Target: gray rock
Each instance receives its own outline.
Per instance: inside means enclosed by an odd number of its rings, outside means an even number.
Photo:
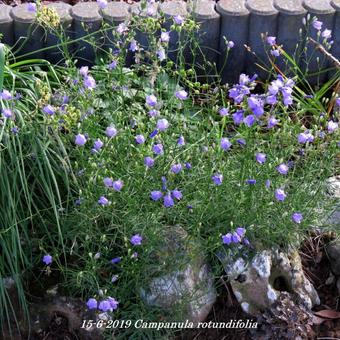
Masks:
[[[326,222],[326,224],[332,226],[336,226],[340,227],[340,204],[329,217]]]
[[[333,176],[335,177],[330,177],[327,182],[328,182],[329,190],[330,193],[333,197],[338,198],[340,199],[340,176]]]
[[[338,294],[339,296],[340,294],[340,278],[338,278],[336,285],[337,286]]]
[[[31,324],[31,330],[32,334],[40,335],[44,335],[54,319],[57,324],[58,322],[58,318],[66,320],[67,324],[67,330],[72,334],[79,332],[80,338],[86,340],[103,340],[103,332],[105,329],[105,324],[101,327],[97,327],[95,326],[87,328],[82,328],[83,320],[92,320],[96,323],[100,320],[105,320],[102,314],[97,314],[93,311],[87,310],[84,301],[80,299],[59,296],[48,298],[39,303],[35,303],[30,306]]]
[[[7,277],[3,278],[3,284],[5,288],[9,290],[15,288],[15,280],[11,277]]]
[[[329,178],[327,182],[328,184],[328,190],[331,197],[335,200],[335,204],[332,213],[328,216],[323,224],[326,225],[335,227],[336,226],[340,227],[340,176],[336,176]]]
[[[272,305],[278,298],[282,292],[286,292],[290,294],[291,298],[301,301],[306,308],[310,309],[315,305],[320,303],[318,295],[315,289],[305,276],[303,272],[300,256],[297,251],[291,250],[287,253],[277,250],[265,250],[255,254],[252,259],[250,255],[242,257],[235,257],[235,253],[219,257],[229,278],[235,296],[244,311],[252,315],[257,315]]]
[[[340,275],[340,241],[336,241],[327,245],[326,250],[327,255],[330,262],[331,268],[334,274],[338,276]]]
[[[180,227],[171,227],[164,230],[160,238],[164,243],[154,257],[155,261],[161,265],[170,266],[169,272],[161,275],[152,275],[147,286],[141,289],[141,296],[147,305],[159,307],[166,311],[173,311],[180,312],[180,318],[194,322],[204,321],[211,309],[216,297],[212,273],[200,254],[197,251],[197,242],[186,243],[187,233]],[[173,267],[179,268],[175,271]]]

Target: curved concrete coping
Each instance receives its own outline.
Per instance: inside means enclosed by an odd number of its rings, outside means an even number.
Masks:
[[[0,4],[0,23],[8,23],[13,21],[13,19],[10,14],[11,12],[11,7],[3,4]]]
[[[91,2],[88,2],[84,3],[79,3],[72,7],[71,14],[74,19],[83,22],[93,22],[99,21],[103,20],[99,12],[99,7],[97,3]]]
[[[140,3],[135,3],[130,7],[130,11],[133,15],[137,15],[143,17],[143,18],[150,17],[159,18],[160,16],[158,12],[159,4],[157,3],[152,3],[148,4],[146,8],[142,9]]]
[[[122,22],[126,20],[130,15],[130,7],[132,7],[125,2],[120,1],[118,2],[109,2],[106,8],[100,10],[100,13],[106,21],[111,22]]]
[[[272,0],[248,0],[246,4],[246,6],[249,10],[252,13],[261,16],[268,16],[275,15],[279,12],[277,10],[273,5],[273,4]]]
[[[274,3],[274,7],[281,13],[289,15],[303,15],[307,13],[307,10],[303,7],[302,2],[302,0],[275,0]]]
[[[220,17],[220,15],[216,12],[215,7],[215,2],[211,0],[196,0],[188,6],[188,10],[192,13],[193,17],[198,20],[212,19]]]
[[[310,13],[315,14],[331,14],[335,12],[335,10],[331,5],[329,0],[304,0],[303,3],[303,5]]]
[[[244,16],[249,15],[249,11],[245,5],[245,1],[243,0],[220,0],[216,5],[216,11],[222,15],[231,16]]]
[[[189,14],[188,13],[185,2],[176,0],[177,1],[164,2],[159,6],[161,13],[162,11],[167,18],[173,17],[177,15],[181,15],[181,16],[185,17]]]
[[[13,8],[12,7],[11,14],[12,18],[17,22],[24,23],[33,23],[36,19],[36,14],[37,13],[28,11],[27,7],[27,3],[23,4],[21,4]]]
[[[71,10],[72,6],[66,3],[58,2],[56,3],[50,3],[46,5],[47,7],[52,8],[56,11],[60,18],[60,22],[63,23],[70,22],[72,21]]]

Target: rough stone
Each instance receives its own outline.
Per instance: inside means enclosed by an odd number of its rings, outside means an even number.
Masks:
[[[292,299],[298,299],[303,303],[306,308],[310,309],[315,305],[319,304],[320,302],[317,292],[305,276],[303,272],[300,256],[297,251],[291,250],[287,253],[277,250],[265,250],[255,254],[251,259],[249,254],[242,257],[235,257],[235,253],[223,256],[219,255],[221,261],[228,276],[236,298],[245,312],[252,315],[258,315],[273,304],[280,296],[282,292],[286,292],[290,295]]]
[[[184,320],[188,320],[192,322],[199,322],[205,320],[211,309],[216,299],[216,294],[214,286],[213,277],[209,268],[197,250],[197,242],[186,243],[187,233],[180,227],[174,227],[163,230],[160,238],[164,244],[157,250],[153,256],[153,262],[155,261],[166,266],[165,274],[156,275],[152,275],[147,286],[141,289],[141,296],[147,305],[159,307],[166,311],[175,311],[181,313],[180,317]]]
[[[8,290],[15,288],[15,280],[11,277],[7,277],[3,278],[3,283],[4,287]]]
[[[160,16],[158,12],[158,10],[159,4],[155,2],[156,3],[151,3],[145,8],[142,7],[140,3],[136,3],[131,6],[130,9],[131,13],[134,15],[145,18],[150,16],[155,18],[159,18]],[[150,11],[151,9],[153,14],[152,15],[148,14],[148,8]]]
[[[86,340],[102,340],[105,327],[99,328],[95,327],[87,328],[81,328],[83,320],[92,320],[96,322],[100,320],[105,320],[101,314],[98,315],[93,311],[86,310],[85,304],[83,300],[79,299],[60,296],[57,296],[52,298],[47,298],[46,300],[39,303],[32,304],[30,307],[31,323],[31,330],[32,334],[40,335],[44,335],[49,328],[54,319],[57,324],[58,322],[57,318],[65,320],[65,324],[67,325],[67,329],[63,329],[63,333],[68,332],[71,334],[79,334],[80,338]]]
[[[321,224],[325,226],[338,227],[340,227],[340,176],[335,176],[330,178],[329,178],[327,182],[328,186],[328,191],[331,197],[335,200],[334,205],[333,211],[332,212],[325,220],[321,221]]]
[[[277,10],[274,8],[273,3],[271,0],[248,0],[246,3],[247,8],[253,13],[259,15],[264,16],[273,15],[277,14]]]
[[[302,5],[302,0],[275,0],[274,3],[275,8],[280,11],[280,15],[281,13],[295,16],[298,16],[302,14],[306,14],[306,10]]]
[[[123,2],[109,2],[106,8],[100,10],[100,12],[106,22],[111,23],[117,25],[123,22],[129,17],[130,13],[129,14],[130,7],[127,3]]]
[[[331,268],[334,274],[338,276],[340,275],[340,241],[335,241],[337,242],[333,242],[327,245],[326,250],[326,252],[330,262]]]
[[[304,0],[303,4],[306,9],[311,13],[316,14],[329,14],[334,13],[334,9],[331,5],[329,0]]]
[[[313,315],[311,311],[300,303],[292,301],[290,294],[286,292],[282,292],[271,308],[267,310],[262,314],[257,317],[258,329],[250,329],[251,339],[262,340],[282,339],[283,340],[289,339],[300,340],[315,339],[315,334],[312,328],[313,324]]]
[[[330,194],[336,198],[339,198],[340,200],[340,176],[336,176],[329,178],[327,182],[328,182],[329,190]]]

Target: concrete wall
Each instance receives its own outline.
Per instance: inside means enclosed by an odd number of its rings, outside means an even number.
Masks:
[[[199,41],[207,59],[217,64],[222,73],[223,82],[234,82],[241,72],[258,73],[262,78],[266,78],[266,72],[255,66],[259,59],[268,62],[268,55],[274,59],[283,71],[289,72],[289,66],[285,65],[280,57],[272,56],[268,44],[264,49],[261,33],[277,37],[277,43],[283,46],[290,54],[295,55],[297,62],[304,67],[301,55],[308,58],[313,55],[319,57],[318,62],[314,59],[309,68],[311,72],[316,71],[320,64],[325,69],[330,66],[328,61],[313,47],[309,46],[303,51],[297,51],[297,44],[306,33],[306,28],[302,23],[302,19],[308,14],[324,22],[322,29],[332,29],[332,39],[334,43],[331,51],[336,58],[340,58],[340,0],[221,0],[216,3],[211,0],[193,0],[197,2],[186,3],[178,0],[164,3],[156,7],[158,11],[164,13],[167,19],[165,24],[168,29],[169,23],[168,19],[178,14],[184,17],[191,13],[193,18],[202,24],[200,32]],[[116,25],[128,19],[132,12],[138,14],[138,5],[128,5],[122,2],[110,2],[105,9],[100,9],[97,3],[79,3],[73,7],[63,3],[49,5],[57,10],[70,38],[77,39],[89,33],[94,33],[99,30],[104,22]],[[57,42],[56,37],[48,34],[40,26],[35,23],[35,13],[29,12],[26,3],[13,8],[0,3],[0,32],[4,37],[2,41],[14,47],[18,55],[36,51],[41,48],[53,45]],[[95,49],[89,44],[80,41],[73,47],[78,51],[77,56],[80,65],[92,65],[95,57]],[[60,61],[61,56],[58,50],[54,49],[39,53],[34,53],[33,57],[44,57],[54,63]],[[97,49],[106,48],[110,42],[99,34],[92,37]],[[172,58],[176,58],[176,50],[179,35],[172,33],[170,44]],[[234,42],[235,46],[229,49],[225,40]],[[316,32],[314,28],[309,28],[311,35],[316,38]],[[31,34],[26,43],[22,44],[27,34]],[[251,52],[246,52],[245,44]],[[325,74],[321,80],[325,80]],[[140,39],[145,40],[141,35]]]

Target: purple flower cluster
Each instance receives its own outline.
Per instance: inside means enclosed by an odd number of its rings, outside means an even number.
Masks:
[[[1,92],[0,97],[3,100],[9,100],[13,99],[13,98],[12,94],[7,90],[5,89]]]
[[[160,39],[162,43],[163,42],[168,43],[170,40],[170,36],[169,32],[162,32],[161,35]]]
[[[303,218],[302,214],[298,212],[294,212],[296,213],[293,213],[292,217],[292,221],[298,224],[300,224],[302,222]]]
[[[285,200],[287,196],[284,190],[282,189],[276,189],[275,192],[275,197],[277,201],[283,201]]]
[[[284,80],[282,76],[278,75],[277,79],[271,82],[270,87],[269,85],[266,100],[266,102],[271,105],[273,105],[277,104],[281,96],[284,105],[287,106],[291,105],[293,103],[293,99],[292,94],[295,83],[292,79],[287,78],[289,79]]]
[[[234,100],[236,104],[240,104],[243,100],[244,97],[250,94],[250,87],[253,86],[253,82],[256,78],[256,76],[252,77],[254,78],[248,78],[250,77],[244,74],[241,74],[239,78],[239,83],[233,86],[229,91],[229,97],[233,99]]]
[[[214,184],[218,186],[222,184],[223,180],[223,175],[221,174],[217,173],[215,174],[210,178],[213,180]]]
[[[298,135],[298,143],[302,144],[306,144],[307,142],[312,143],[314,141],[315,137],[311,134],[309,130],[306,130]]]
[[[123,181],[119,180],[114,181],[110,178],[107,177],[103,180],[105,187],[109,188],[113,188],[115,191],[120,192],[124,185]]]
[[[176,91],[175,94],[176,98],[178,98],[180,100],[186,100],[188,97],[188,93],[184,90],[178,90],[180,91]]]
[[[256,117],[258,118],[262,116],[264,112],[264,101],[260,96],[256,95],[253,95],[249,97],[247,103],[248,101],[248,106],[249,108]]]
[[[164,119],[159,119],[157,122],[157,126],[156,126],[159,131],[166,131],[164,130],[168,129],[169,125],[170,125],[168,121],[167,120],[167,119],[162,118]]]
[[[238,227],[235,232],[226,234],[221,236],[223,244],[229,245],[233,243],[240,243],[243,241],[244,244],[248,245],[249,243],[249,241],[244,237],[246,232],[246,229],[241,227]]]
[[[220,143],[220,147],[225,151],[227,151],[231,148],[232,144],[229,140],[228,138],[222,138]]]
[[[108,5],[107,0],[97,0],[98,5],[101,9],[105,9],[107,6]]]
[[[266,161],[266,154],[264,153],[257,153],[256,156],[256,161],[260,164],[264,164]]]
[[[148,156],[144,158],[144,165],[149,168],[153,167],[155,162],[155,161],[152,157]]]
[[[283,175],[287,175],[289,168],[286,164],[283,163],[281,164],[277,167],[277,171],[281,174]]]
[[[79,134],[75,136],[75,144],[79,146],[84,146],[86,143],[87,139],[85,135],[83,134]]]
[[[222,107],[219,111],[220,116],[224,117],[222,116],[228,116],[229,114],[229,112],[228,108],[223,107],[223,109]]]
[[[14,113],[8,108],[3,108],[2,110],[2,114],[4,118],[10,119],[14,119]]]
[[[110,126],[106,128],[105,133],[107,137],[112,138],[116,136],[117,134],[117,130],[114,126]]]
[[[181,15],[177,15],[173,17],[175,24],[180,26],[183,25],[183,24],[185,20]]]
[[[88,74],[89,70],[90,69],[86,66],[84,66],[79,69],[79,73],[83,78],[83,83],[85,88],[89,90],[92,90],[96,88],[96,82],[94,78],[90,75]]]
[[[53,259],[51,255],[47,254],[45,255],[44,255],[42,260],[45,264],[46,265],[50,265],[52,263]]]
[[[43,112],[46,113],[46,114],[51,116],[55,114],[55,110],[54,109],[51,105],[47,105],[43,108]]]
[[[154,95],[149,95],[147,96],[146,97],[146,105],[150,106],[151,107],[155,107],[157,104],[157,97]]]
[[[103,300],[98,303],[98,302],[95,298],[91,298],[87,301],[87,305],[88,309],[92,310],[93,309],[98,309],[103,312],[112,312],[118,308],[119,302],[115,299],[111,297],[106,298],[108,299]]]
[[[142,236],[140,234],[136,234],[132,236],[130,240],[131,244],[135,246],[139,245],[138,246],[142,244],[142,240],[143,240]]]
[[[34,3],[31,2],[27,3],[27,11],[29,12],[36,13],[37,11],[37,5]]]
[[[171,191],[167,190],[167,184],[166,186],[167,181],[165,177],[162,177],[162,191],[160,190],[151,191],[150,196],[151,200],[156,201],[161,200],[159,199],[163,198],[163,203],[164,207],[168,208],[172,207],[176,204],[175,203],[174,199],[178,200],[178,201],[182,199],[183,195],[181,191],[177,189],[177,188]],[[172,171],[174,170],[179,172],[182,167],[180,164],[180,167],[175,167],[177,168],[172,169]]]

